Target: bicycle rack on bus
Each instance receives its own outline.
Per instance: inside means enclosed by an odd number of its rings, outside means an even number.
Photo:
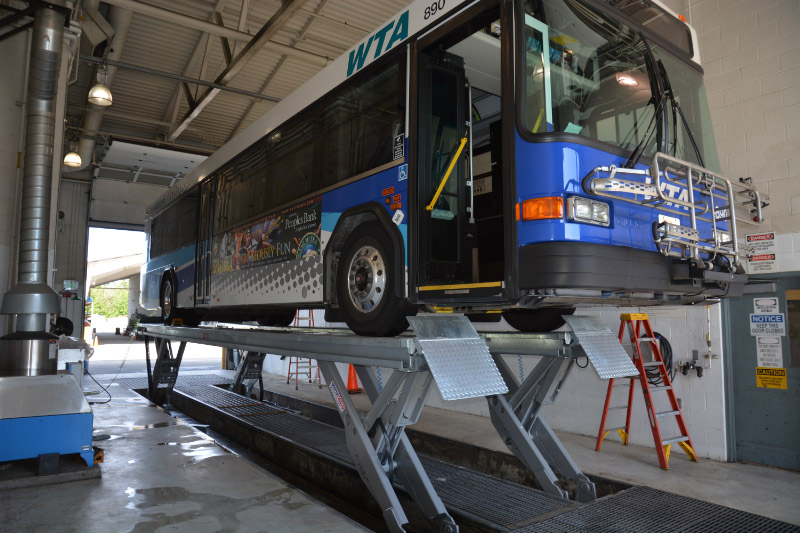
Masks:
[[[701,166],[659,152],[655,154],[650,170],[622,168],[611,166],[596,167],[583,180],[583,188],[588,193],[652,208],[675,216],[661,217],[653,225],[653,239],[660,253],[666,256],[690,259],[699,269],[711,268],[711,262],[718,256],[726,256],[733,266],[740,267],[741,250],[738,241],[736,220],[759,223],[763,222],[762,208],[768,198],[763,195],[744,178],[734,182]],[[675,217],[688,217],[691,226],[681,225],[680,219]],[[729,223],[726,230],[719,226],[724,222]],[[745,210],[737,210],[737,205]]]

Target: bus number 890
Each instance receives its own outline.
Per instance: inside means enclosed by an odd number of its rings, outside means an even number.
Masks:
[[[426,7],[424,14],[424,19],[426,20],[437,13],[437,11],[444,9],[445,5],[445,0],[439,0],[433,3],[428,7]]]

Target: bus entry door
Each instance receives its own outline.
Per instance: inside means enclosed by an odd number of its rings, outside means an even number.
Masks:
[[[195,305],[210,303],[210,279],[212,264],[213,210],[214,199],[216,195],[216,179],[212,179],[201,184],[197,221],[197,240],[195,256],[195,281],[194,285],[195,297]]]
[[[443,283],[454,284],[471,282],[471,251],[465,241],[468,218],[466,210],[466,173],[469,150],[464,139],[468,136],[467,117],[467,92],[463,58],[439,50],[430,55],[423,53],[419,55],[418,178],[420,254],[420,285]]]

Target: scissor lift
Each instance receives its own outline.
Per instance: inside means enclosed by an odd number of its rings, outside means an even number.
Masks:
[[[448,533],[459,529],[436,493],[404,430],[418,421],[427,393],[435,379],[444,400],[486,397],[494,426],[509,448],[534,475],[546,493],[567,499],[570,493],[557,483],[559,474],[575,487],[575,500],[588,503],[596,498],[595,484],[582,473],[540,413],[541,406],[554,401],[576,358],[586,354],[602,378],[631,376],[638,372],[612,332],[594,319],[584,317],[570,322],[574,332],[536,334],[516,333],[477,333],[466,317],[453,315],[429,315],[410,318],[413,333],[390,338],[359,337],[347,331],[331,329],[275,329],[235,327],[193,328],[148,325],[138,328],[145,340],[154,339],[158,345],[155,369],[163,366],[162,356],[175,366],[170,343],[179,342],[178,354],[182,354],[188,342],[245,350],[252,354],[311,355],[317,360],[344,425],[347,447],[361,477],[380,507],[391,531],[402,531],[408,521],[392,482],[398,482],[420,507],[426,517]],[[372,405],[364,416],[358,413],[335,366],[337,362],[354,365]],[[501,355],[543,356],[532,372],[521,383],[504,360]],[[172,388],[176,380],[156,381],[153,372],[149,389]],[[382,389],[378,387],[376,368],[393,370]]]

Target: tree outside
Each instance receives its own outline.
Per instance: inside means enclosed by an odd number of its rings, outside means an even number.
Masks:
[[[128,278],[106,284],[102,286],[96,287],[90,289],[89,295],[93,300],[93,314],[103,316],[107,319],[123,316],[127,316],[128,310],[129,282]]]

